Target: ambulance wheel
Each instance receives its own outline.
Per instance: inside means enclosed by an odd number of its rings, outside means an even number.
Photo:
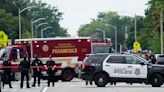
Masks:
[[[61,78],[62,81],[71,81],[73,78],[75,74],[73,70],[69,69],[65,69],[62,73]]]
[[[163,77],[159,74],[153,74],[150,79],[150,83],[152,86],[153,87],[160,87],[163,83]]]
[[[107,75],[103,73],[99,73],[95,75],[97,76],[94,77],[95,84],[98,86],[96,87],[105,87],[108,82],[108,80],[109,80]]]

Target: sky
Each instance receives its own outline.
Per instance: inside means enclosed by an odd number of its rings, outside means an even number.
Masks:
[[[87,24],[91,22],[91,19],[93,19],[97,18],[98,13],[101,12],[115,11],[122,15],[126,15],[133,16],[136,14],[136,15],[140,15],[144,16],[144,11],[147,7],[146,3],[150,0],[43,0],[43,2],[45,2],[49,4],[58,8],[60,12],[64,12],[63,19],[60,23],[61,26],[67,29],[68,29],[68,33],[72,35],[70,36],[77,36],[77,32],[81,25]]]

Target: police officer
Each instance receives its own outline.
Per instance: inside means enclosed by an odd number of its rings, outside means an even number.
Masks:
[[[30,88],[29,83],[29,74],[30,66],[30,62],[26,60],[26,56],[24,56],[24,60],[20,62],[19,68],[21,71],[21,79],[20,88],[23,88],[23,85],[24,77],[26,77],[26,84],[27,88]]]
[[[88,81],[91,86],[92,84],[93,86],[92,81],[93,80],[89,80],[89,81],[87,79],[86,84],[87,85],[88,85]]]
[[[4,67],[3,71],[4,69],[4,75],[3,86],[4,88],[4,84],[9,84],[9,87],[12,88],[11,83],[12,78],[11,75],[12,72],[11,71],[10,65],[11,67],[11,62],[7,60],[4,60],[3,65]]]
[[[50,82],[52,82],[52,86],[54,86],[55,82],[55,71],[56,73],[55,67],[56,63],[55,65],[55,61],[52,60],[52,56],[49,56],[49,60],[46,62],[46,66],[48,77],[48,86],[47,84],[48,88],[50,86]]]
[[[111,82],[110,85],[116,85],[116,82]]]
[[[40,80],[42,76],[41,71],[41,67],[39,66],[43,66],[43,64],[41,60],[38,60],[40,59],[36,56],[38,55],[36,55],[34,60],[33,60],[31,65],[33,66],[33,71],[34,81],[32,86],[35,87],[36,82],[36,78],[38,78],[38,86],[40,86]]]

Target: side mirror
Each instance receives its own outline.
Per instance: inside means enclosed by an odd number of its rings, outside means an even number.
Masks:
[[[145,65],[144,62],[139,63],[142,65]]]

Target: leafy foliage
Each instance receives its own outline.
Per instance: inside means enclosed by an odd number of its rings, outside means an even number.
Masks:
[[[18,32],[14,30],[18,30],[17,29],[18,26],[16,25],[17,23],[18,17],[13,16],[11,13],[7,13],[4,9],[0,9],[0,30],[3,30],[7,35],[8,33],[9,38],[13,38],[12,37],[16,38],[18,36]]]
[[[144,27],[143,31],[147,31],[144,33],[143,33],[142,37],[146,39],[144,42],[145,42],[148,48],[152,49],[154,53],[160,53],[160,13],[162,8],[164,9],[164,1],[162,0],[150,0],[148,3],[149,8],[148,6],[147,10],[145,10],[146,17],[144,19]],[[163,11],[164,14],[164,10]]]
[[[128,49],[132,49],[133,44],[134,40],[134,18],[126,16],[121,16],[116,13],[118,12],[102,12],[98,14],[97,19],[92,20],[92,22],[88,24],[81,26],[81,27],[78,32],[78,35],[81,36],[89,36],[93,34],[94,34],[95,27],[96,28],[98,28],[102,30],[105,30],[106,34],[106,37],[111,38],[114,43],[114,31],[110,28],[114,28],[112,27],[108,27],[104,25],[110,25],[115,26],[117,27],[118,39],[118,45],[126,43],[128,47]],[[142,47],[142,49],[153,49],[151,50],[155,53],[160,53],[160,15],[161,9],[164,14],[164,0],[149,0],[148,4],[147,2],[148,7],[145,11],[145,17],[141,16],[136,16],[137,24],[137,41],[139,41]],[[124,30],[125,26],[128,27],[128,39],[126,40],[124,36]],[[100,27],[98,26],[103,25],[105,26]]]
[[[81,36],[90,36],[99,34],[100,37],[100,34],[102,38],[102,33],[99,32],[98,34],[96,31],[96,29],[101,29],[99,30],[105,31],[106,35],[104,36],[107,38],[111,38],[113,43],[114,41],[115,43],[115,26],[117,29],[117,36],[118,46],[125,43],[125,27],[128,26],[128,33],[131,33],[130,29],[131,29],[133,22],[133,18],[126,16],[121,16],[117,14],[119,13],[110,11],[106,13],[104,12],[102,12],[98,14],[97,19],[93,19],[91,23],[84,25],[82,25],[78,32],[78,35]]]
[[[40,31],[44,28],[48,26],[53,27],[50,29],[45,30],[45,34],[44,37],[49,37],[62,36],[66,36],[67,34],[67,30],[59,26],[61,25],[59,23],[62,19],[62,14],[64,13],[59,12],[59,11],[56,7],[52,7],[46,3],[42,3],[41,0],[38,1],[34,0],[0,0],[0,29],[3,29],[8,35],[10,39],[14,39],[18,38],[18,9],[22,10],[27,7],[31,6],[35,6],[35,9],[34,7],[26,10],[21,13],[22,37],[23,38],[30,38],[31,36],[31,20],[35,20],[39,18],[46,18],[46,20],[38,21],[38,22],[34,24],[34,27],[41,23],[46,22],[48,22],[49,25],[45,25],[38,28],[36,32],[36,30],[34,30],[34,37],[36,37],[36,34],[37,33],[37,37],[40,37]]]

